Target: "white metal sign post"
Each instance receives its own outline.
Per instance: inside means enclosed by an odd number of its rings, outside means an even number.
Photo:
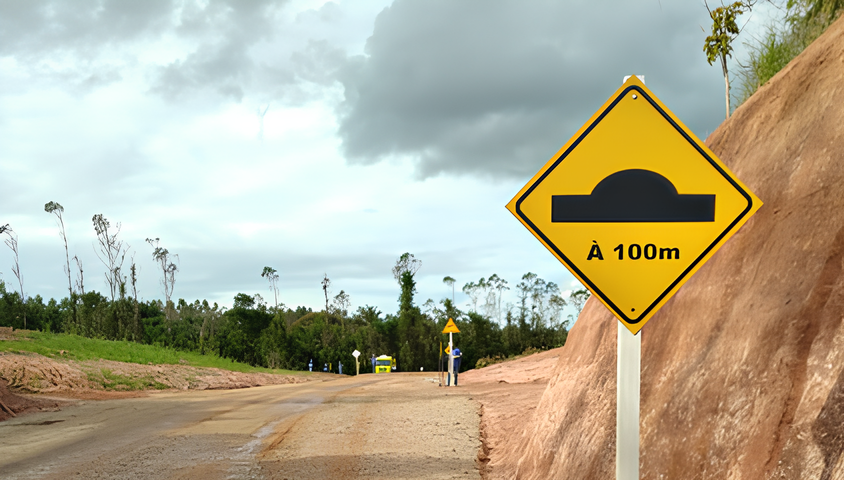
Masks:
[[[453,386],[453,333],[449,332],[448,352],[448,379],[447,386]]]
[[[641,338],[641,333],[634,335],[620,322],[618,323],[617,368],[617,412],[616,459],[616,480],[639,480],[639,474],[640,386]]]
[[[449,319],[442,333],[449,333],[448,352],[448,373],[449,381],[447,382],[447,386],[454,386],[454,375],[455,373],[453,367],[454,355],[453,350],[454,346],[453,341],[453,333],[460,333],[453,319],[449,318]]]
[[[359,375],[359,357],[361,353],[357,350],[355,349],[352,353],[352,354],[355,358],[356,366],[356,375]]]
[[[639,480],[639,468],[640,392],[641,334],[634,334],[622,323],[618,321],[617,352],[617,397],[616,476],[616,480]],[[644,83],[644,75],[636,77]],[[627,81],[629,77],[624,77],[623,84]]]

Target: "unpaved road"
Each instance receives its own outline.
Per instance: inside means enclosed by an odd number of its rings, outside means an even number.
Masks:
[[[259,387],[240,390],[154,393],[140,398],[79,402],[60,411],[25,415],[0,423],[0,479],[54,479],[65,478],[196,479],[259,478],[298,479],[479,479],[476,461],[480,446],[478,408],[465,389],[440,387],[430,374],[401,373],[385,375],[364,375],[328,381]]]

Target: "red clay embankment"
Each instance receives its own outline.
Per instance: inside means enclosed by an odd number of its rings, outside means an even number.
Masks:
[[[759,212],[706,264],[652,320],[642,332],[641,447],[641,479],[844,479],[844,274],[844,17],[734,112],[710,137],[706,143],[765,204]],[[614,477],[615,446],[616,320],[596,299],[590,299],[571,333],[535,411],[525,413],[525,428],[511,432],[519,446],[489,451],[491,465],[500,464],[487,478],[545,479],[550,478],[601,479]]]

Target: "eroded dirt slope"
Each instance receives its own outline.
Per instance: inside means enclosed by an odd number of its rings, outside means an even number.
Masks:
[[[519,444],[526,430],[558,361],[562,349],[558,348],[517,359],[470,371],[460,374],[458,390],[465,388],[481,406],[480,433],[484,446],[478,455],[480,471],[484,479],[514,479],[517,461]]]
[[[52,396],[97,399],[140,394],[139,390],[177,389],[182,390],[230,389],[304,382],[310,379],[320,378],[324,374],[300,375],[277,375],[265,373],[245,373],[185,365],[143,365],[105,360],[88,361],[80,362],[63,358],[51,358],[32,353],[16,353],[0,352],[0,421],[13,417],[18,414],[55,409],[64,403]],[[25,394],[47,394],[47,398]]]
[[[647,325],[642,333],[641,446],[641,478],[824,479],[844,478],[844,275],[844,17],[736,111],[708,140],[707,144],[766,205],[711,259]],[[610,478],[614,475],[615,441],[615,357],[617,320],[600,304],[591,298],[571,332],[547,388],[523,435],[514,460],[517,479]]]

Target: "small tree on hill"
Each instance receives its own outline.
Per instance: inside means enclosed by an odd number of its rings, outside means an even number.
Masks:
[[[732,43],[741,32],[736,22],[738,16],[751,10],[753,3],[745,1],[737,1],[729,5],[719,7],[713,10],[705,3],[707,9],[712,20],[711,34],[705,40],[703,50],[706,55],[708,63],[712,65],[716,60],[720,61],[725,81],[726,119],[730,117],[730,85],[727,58],[731,57],[733,49]]]
[[[178,262],[179,257],[170,253],[167,249],[160,246],[160,238],[153,239],[147,238],[146,242],[150,244],[154,249],[152,254],[153,260],[158,263],[162,271],[162,278],[161,282],[165,298],[165,303],[164,307],[166,320],[171,320],[172,303],[171,298],[174,288],[175,280],[175,276],[179,269],[175,262]]]

